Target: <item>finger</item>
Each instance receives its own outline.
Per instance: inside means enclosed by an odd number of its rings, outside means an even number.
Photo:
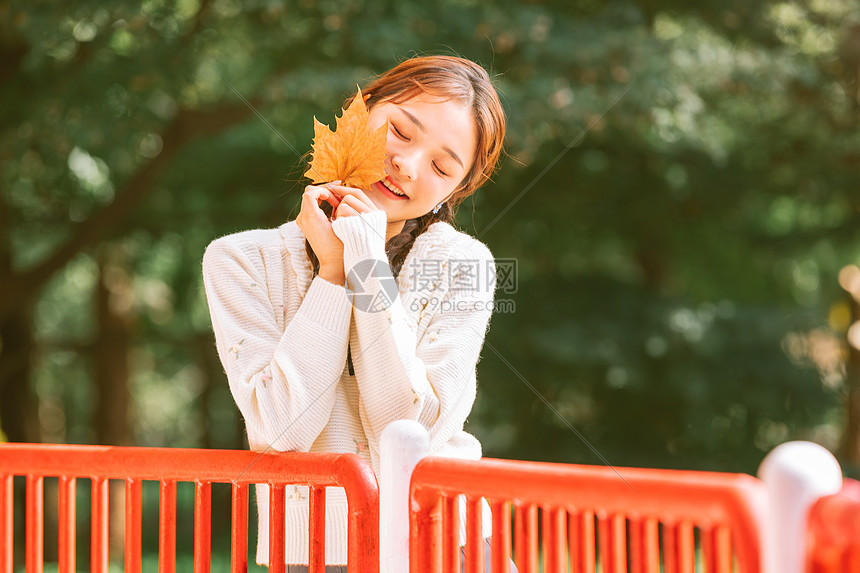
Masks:
[[[309,195],[316,199],[319,198],[323,198],[332,195],[332,191],[324,186],[314,185],[309,185],[305,187],[304,195]]]
[[[359,211],[358,211],[345,201],[342,201],[335,214],[335,218],[339,217],[354,216],[358,215]]]
[[[342,197],[338,195],[329,189],[326,188],[327,192],[328,193],[324,196],[324,200],[328,202],[333,208],[337,208],[337,207],[341,201]],[[319,205],[323,201],[318,201]]]
[[[302,199],[303,204],[307,204],[309,206],[312,204],[319,207],[320,203],[332,194],[324,188],[315,186],[307,186],[304,192]]]
[[[335,194],[333,191],[325,186],[315,185],[308,185],[305,189],[305,193],[309,193],[316,198],[323,199],[334,196]]]
[[[310,185],[306,187],[305,194],[310,194],[314,199],[318,206],[322,204],[323,201],[328,201],[335,209],[340,202],[340,198],[330,190],[323,186]]]
[[[301,211],[318,220],[327,220],[327,218],[320,206],[322,195],[318,189],[309,189],[303,194],[302,201]],[[327,195],[327,191],[323,190],[322,193]]]
[[[339,200],[343,196],[343,192],[339,192],[334,188],[341,185],[341,180],[337,180],[327,183],[323,184],[323,186],[334,194]]]
[[[342,184],[329,183],[326,188],[340,195],[353,195],[359,197],[367,197],[365,191],[359,188],[341,185]]]
[[[356,212],[363,213],[371,212],[377,209],[376,208],[375,205],[368,206],[365,202],[358,198],[353,195],[345,195],[340,203],[345,203],[355,210]]]
[[[366,194],[363,190],[357,188],[331,184],[327,187],[337,194],[341,195],[342,197],[353,196],[359,199],[374,210],[377,209],[375,205]]]

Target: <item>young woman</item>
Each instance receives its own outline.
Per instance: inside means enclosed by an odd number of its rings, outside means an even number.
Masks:
[[[402,419],[416,420],[429,430],[432,454],[471,459],[481,458],[480,442],[462,429],[476,397],[476,365],[492,313],[495,279],[493,256],[484,244],[451,226],[455,207],[490,178],[501,152],[505,131],[505,114],[487,72],[471,60],[439,56],[408,59],[363,87],[372,129],[388,122],[384,179],[363,190],[334,184],[306,187],[297,218],[276,229],[241,232],[213,241],[203,259],[204,280],[218,349],[235,400],[245,420],[251,450],[357,452],[379,471],[379,436],[388,423]],[[307,487],[288,487],[286,560],[292,571],[306,571],[308,544]],[[329,488],[326,498],[326,562],[330,571],[347,562],[346,501],[342,488]],[[268,561],[268,487],[257,486],[259,525],[257,563]],[[489,536],[489,514],[484,516],[485,536]]]

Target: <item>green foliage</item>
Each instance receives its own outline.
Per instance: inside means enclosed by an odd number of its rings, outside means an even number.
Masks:
[[[0,1],[0,103],[0,201],[4,252],[16,274],[39,268],[82,232],[94,232],[39,287],[34,317],[38,347],[32,383],[38,393],[44,439],[73,442],[94,441],[91,339],[95,335],[93,292],[102,250],[121,254],[114,278],[129,285],[134,318],[130,382],[137,444],[236,446],[236,413],[223,378],[208,375],[197,344],[210,330],[200,279],[199,262],[208,241],[235,230],[278,225],[296,215],[314,116],[329,119],[357,85],[414,53],[457,53],[485,65],[496,77],[509,117],[508,155],[496,179],[461,209],[460,225],[486,242],[498,258],[517,258],[519,279],[514,312],[496,314],[479,369],[479,400],[469,425],[493,456],[588,463],[754,471],[765,452],[780,441],[806,437],[836,448],[843,421],[839,402],[846,388],[838,367],[813,360],[811,332],[837,346],[847,324],[828,321],[842,300],[835,276],[843,265],[859,260],[857,53],[850,50],[857,0],[833,2],[484,2],[164,1],[78,2],[73,6]],[[511,366],[554,406],[556,413],[529,390]],[[598,457],[566,424],[572,425],[604,458]],[[251,114],[237,91],[270,123]]]

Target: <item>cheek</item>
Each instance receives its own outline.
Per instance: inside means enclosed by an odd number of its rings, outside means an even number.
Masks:
[[[454,190],[454,186],[447,181],[441,178],[431,169],[422,174],[423,178],[424,184],[422,185],[427,202],[434,205],[445,198]]]
[[[386,150],[390,150],[395,148],[399,140],[389,127],[386,139]]]

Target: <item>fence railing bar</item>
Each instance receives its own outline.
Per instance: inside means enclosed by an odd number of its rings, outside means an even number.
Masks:
[[[663,556],[663,573],[680,573],[678,570],[677,530],[675,523],[663,523],[661,526],[662,552]]]
[[[125,530],[124,555],[125,573],[140,573],[142,565],[142,484],[140,479],[127,478],[125,482]]]
[[[677,533],[678,569],[680,573],[695,573],[695,555],[694,528],[692,522],[685,520],[678,523],[676,529]]]
[[[285,495],[286,489],[284,484],[270,484],[269,503],[269,571],[272,573],[284,573],[285,569]]]
[[[562,573],[567,573],[569,566],[569,557],[567,549],[567,511],[566,507],[556,507],[552,509],[552,518],[553,526],[551,532],[554,547],[558,554],[558,562],[559,568]]]
[[[175,573],[176,547],[176,481],[162,479],[159,485],[159,573]]]
[[[26,479],[26,497],[25,501],[26,513],[26,524],[25,559],[27,573],[41,573],[43,569],[44,531],[44,487],[42,475],[30,475]]]
[[[629,573],[643,573],[644,564],[643,527],[643,521],[638,515],[632,515],[627,518],[628,553]]]
[[[493,532],[492,555],[492,569],[493,573],[510,573],[509,558],[511,547],[511,515],[509,502],[503,501],[497,501],[492,504]]]
[[[248,533],[248,518],[249,486],[245,484],[233,483],[231,487],[231,573],[246,573],[247,569]]]
[[[446,496],[441,499],[442,507],[443,529],[442,545],[443,559],[446,570],[460,571],[461,565],[460,536],[460,496]]]
[[[609,540],[608,544],[610,559],[610,567],[607,569],[613,573],[627,573],[627,549],[626,526],[626,516],[616,513],[608,517],[608,522]]]
[[[326,526],[325,513],[326,488],[309,487],[309,573],[324,573],[325,565],[325,530]]]
[[[14,476],[10,474],[0,474],[0,572],[5,573],[13,573],[14,565]]]
[[[642,553],[643,569],[643,573],[660,573],[659,525],[658,520],[653,517],[647,517],[642,520],[642,529],[643,549]]]
[[[582,571],[590,573],[596,570],[597,556],[597,542],[596,537],[595,514],[593,510],[582,510],[580,514],[580,524],[581,536],[580,543],[581,567]]]
[[[211,562],[211,483],[204,481],[196,481],[195,486],[194,523],[194,573],[210,573]]]
[[[597,541],[599,561],[601,565],[601,571],[608,573],[617,573],[613,564],[613,560],[611,552],[609,519],[605,512],[598,512],[596,517],[597,519]]]
[[[539,508],[540,518],[540,554],[542,555],[543,569],[543,573],[557,573],[550,567],[551,555],[549,530],[551,526],[550,522],[548,509],[544,507]]]
[[[569,566],[571,573],[581,573],[579,545],[580,543],[580,530],[578,516],[575,508],[569,507],[566,511],[567,542]]]
[[[109,512],[108,481],[105,477],[96,477],[91,479],[91,523],[90,550],[91,572],[96,573],[108,573],[109,561]]]
[[[482,501],[481,497],[466,497],[467,512],[466,535],[466,544],[465,548],[466,552],[466,573],[483,573],[484,569],[484,545],[482,515]]]
[[[58,568],[61,573],[75,573],[76,569],[76,479],[62,476],[58,480]]]
[[[537,507],[533,504],[515,502],[515,524],[514,545],[515,563],[520,573],[537,573],[538,563],[538,522]]]

